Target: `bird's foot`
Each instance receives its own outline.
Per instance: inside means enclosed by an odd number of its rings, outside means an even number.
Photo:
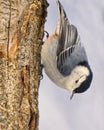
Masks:
[[[43,75],[42,71],[44,67],[44,65],[42,64],[40,65],[41,71],[41,75],[40,80],[44,79],[43,78]]]
[[[50,37],[49,36],[49,33],[46,31],[44,31],[44,35],[46,32],[46,38]]]

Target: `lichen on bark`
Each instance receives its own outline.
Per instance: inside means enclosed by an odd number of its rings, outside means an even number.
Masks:
[[[41,75],[40,56],[42,41],[44,28],[45,18],[47,13],[46,10],[48,5],[46,1],[47,0],[0,0],[0,24],[1,22],[0,29],[0,130],[38,130],[38,120],[39,116],[38,107],[38,91],[40,80]]]

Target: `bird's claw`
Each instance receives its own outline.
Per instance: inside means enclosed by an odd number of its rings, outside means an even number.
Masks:
[[[46,32],[46,38],[50,37],[49,36],[49,33],[46,31],[44,31],[44,35]]]
[[[42,69],[44,68],[43,64],[40,65],[41,69],[41,75],[40,80],[44,79],[43,78]]]

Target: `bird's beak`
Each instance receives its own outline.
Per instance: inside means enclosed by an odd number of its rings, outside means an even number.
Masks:
[[[71,101],[74,95],[74,91],[73,91],[70,97],[70,99]]]

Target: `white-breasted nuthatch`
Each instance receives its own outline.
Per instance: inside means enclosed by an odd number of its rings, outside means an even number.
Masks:
[[[72,92],[72,97],[74,93],[81,93],[85,91],[89,88],[90,85],[92,80],[93,74],[88,63],[88,61],[85,50],[83,46],[81,46],[80,38],[78,34],[77,29],[74,25],[70,25],[70,24],[67,17],[62,5],[61,4],[58,0],[58,8],[59,6],[60,17],[58,21],[58,24],[56,28],[55,34],[54,34],[48,38],[44,44],[43,43],[41,54],[42,59],[45,71],[48,76],[55,84]]]

